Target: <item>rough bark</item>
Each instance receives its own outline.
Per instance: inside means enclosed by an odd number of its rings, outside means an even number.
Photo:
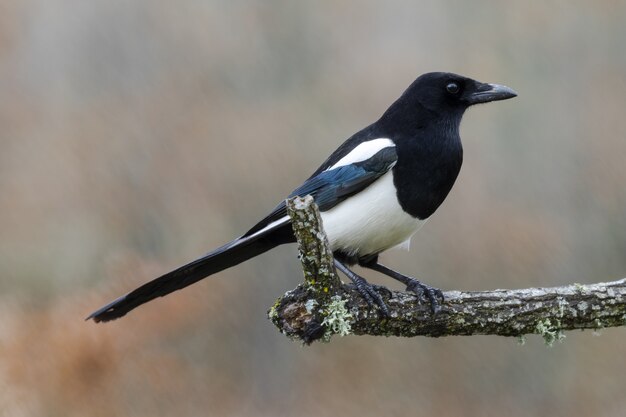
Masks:
[[[328,341],[335,334],[347,334],[403,337],[424,336],[436,337],[458,335],[494,335],[522,337],[527,334],[541,334],[548,345],[563,338],[565,330],[584,329],[597,329],[626,325],[626,279],[610,282],[585,285],[575,284],[560,287],[472,292],[444,291],[445,300],[439,313],[433,316],[428,302],[421,301],[412,293],[392,291],[381,293],[390,310],[390,316],[386,317],[376,308],[370,308],[352,285],[342,284],[334,270],[332,254],[328,246],[317,207],[310,196],[303,199],[297,197],[287,201],[299,247],[306,282],[279,298],[269,312],[269,317],[285,335],[308,344],[319,339]]]

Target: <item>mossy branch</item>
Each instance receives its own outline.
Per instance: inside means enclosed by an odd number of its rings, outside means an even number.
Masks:
[[[318,339],[329,340],[333,334],[346,334],[407,337],[420,336],[436,337],[458,335],[493,335],[521,337],[527,334],[541,334],[548,345],[563,338],[563,331],[578,329],[596,329],[626,325],[626,279],[610,282],[585,285],[576,284],[559,287],[472,292],[444,291],[445,300],[439,313],[434,317],[427,302],[419,302],[415,294],[395,291],[382,295],[390,310],[390,317],[384,317],[378,309],[369,307],[352,285],[342,284],[334,270],[332,257],[316,205],[310,197],[302,198],[295,197],[287,202],[295,233],[298,240],[305,282],[279,299],[269,311],[270,320],[287,336],[309,343]]]

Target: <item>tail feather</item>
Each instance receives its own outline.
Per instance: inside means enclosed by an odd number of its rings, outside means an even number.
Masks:
[[[156,298],[161,297],[186,287],[206,277],[236,265],[265,252],[281,244],[286,243],[292,240],[291,230],[289,224],[280,224],[277,228],[250,236],[237,239],[211,252],[200,258],[178,268],[141,286],[129,293],[115,300],[89,315],[86,320],[92,319],[96,322],[104,322],[113,320],[121,317],[137,307]]]

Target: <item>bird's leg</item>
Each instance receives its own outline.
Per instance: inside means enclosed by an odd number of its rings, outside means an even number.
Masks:
[[[417,294],[418,299],[427,298],[430,302],[433,313],[436,314],[440,309],[440,301],[438,300],[444,301],[444,297],[441,290],[427,285],[414,278],[404,275],[381,264],[375,258],[372,262],[362,263],[361,266],[377,271],[401,282],[406,285],[406,289]]]
[[[377,290],[377,286],[370,284],[362,277],[356,274],[341,262],[334,258],[334,263],[337,269],[347,276],[354,284],[356,288],[371,308],[374,304],[378,306],[385,316],[389,316],[389,311],[387,306],[382,297]]]

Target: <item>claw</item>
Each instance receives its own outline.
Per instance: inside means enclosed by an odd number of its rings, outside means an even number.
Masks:
[[[379,293],[383,293],[385,295],[389,298],[393,298],[393,294],[391,290],[384,286],[383,285],[371,284],[371,286],[375,291]]]
[[[369,307],[377,306],[385,316],[389,316],[389,310],[387,306],[382,297],[378,291],[383,289],[388,292],[390,291],[385,288],[380,286],[376,286],[369,283],[361,277],[358,278],[354,280],[354,284],[361,295],[365,300]]]
[[[442,304],[444,301],[443,293],[440,289],[428,286],[415,279],[412,278],[406,288],[408,292],[409,291],[414,292],[418,296],[418,300],[420,301],[427,298],[431,305],[431,309],[434,315],[441,311],[440,300]]]
[[[384,315],[388,317],[390,314],[387,306],[379,292],[378,291],[391,293],[387,288],[376,285],[373,285],[369,283],[362,277],[356,274],[345,265],[335,258],[334,263],[336,268],[343,272],[354,284],[357,289],[368,305],[370,307],[377,305]]]
[[[373,269],[405,284],[407,291],[414,292],[417,296],[419,304],[423,300],[427,299],[430,301],[433,314],[437,314],[441,309],[438,298],[443,304],[444,298],[442,291],[436,288],[423,284],[414,278],[405,275],[391,269],[379,263],[376,257],[372,259],[365,259],[361,265],[370,269]]]
[[[419,302],[421,303],[421,301],[425,298],[424,295],[424,290],[423,286],[421,286],[419,281],[415,280],[413,280],[407,285],[406,290],[412,292],[416,294]]]

